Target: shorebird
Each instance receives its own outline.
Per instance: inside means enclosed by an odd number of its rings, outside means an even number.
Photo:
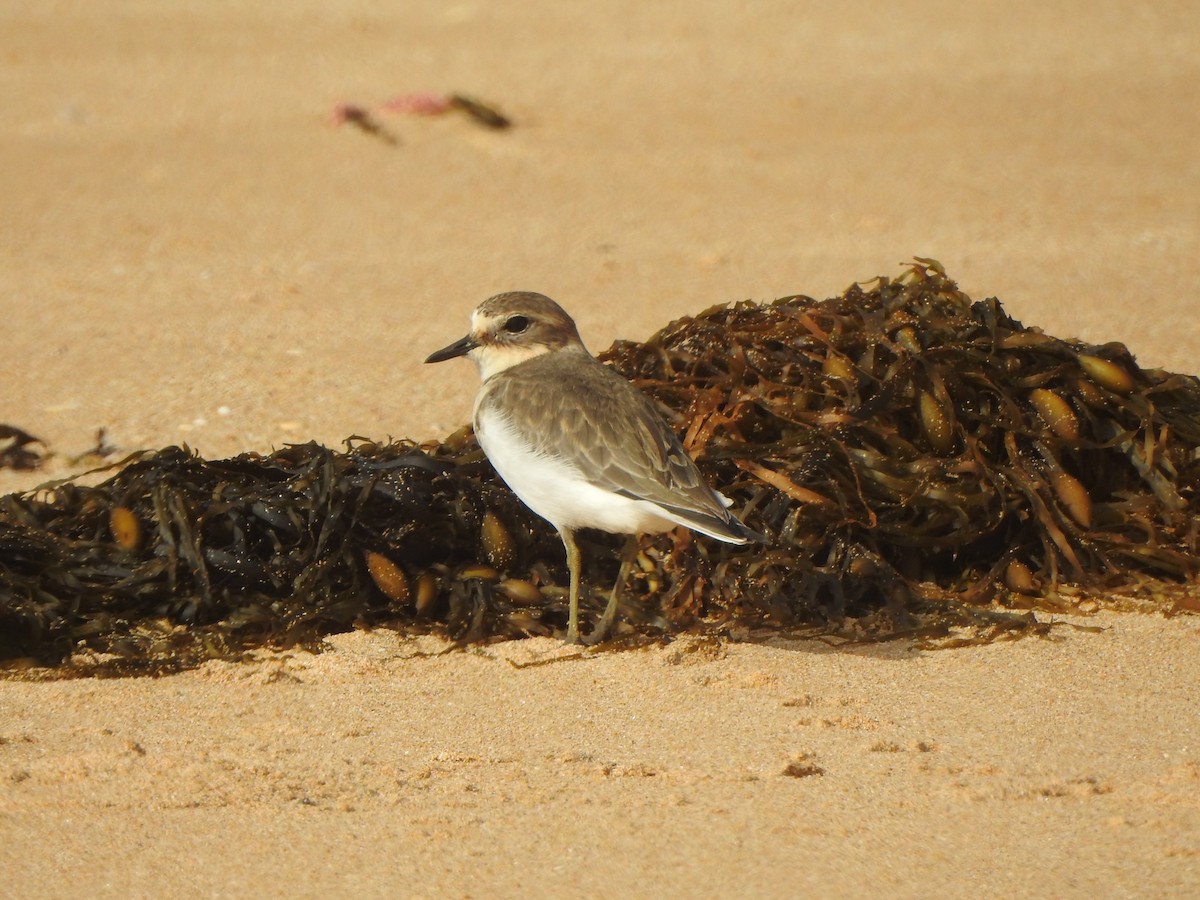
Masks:
[[[620,572],[604,613],[587,642],[603,641],[616,619],[620,589],[634,559],[638,534],[663,532],[680,525],[725,542],[742,544],[757,537],[728,511],[728,500],[708,486],[677,438],[645,395],[587,351],[570,316],[551,298],[532,292],[507,292],[488,298],[473,312],[469,334],[426,358],[428,364],[468,355],[477,365],[482,383],[474,404],[473,421],[477,440],[501,478],[528,507],[556,527],[565,547],[570,579],[567,641],[579,642],[580,551],[573,535],[581,527],[628,535]]]

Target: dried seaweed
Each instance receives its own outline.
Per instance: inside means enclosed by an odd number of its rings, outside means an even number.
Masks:
[[[662,404],[710,481],[733,499],[746,524],[769,538],[765,545],[729,546],[681,531],[642,540],[638,569],[620,613],[634,634],[739,628],[814,629],[856,640],[902,635],[928,640],[971,626],[970,640],[992,640],[1040,628],[1030,611],[1095,608],[1094,594],[1172,582],[1173,614],[1195,608],[1188,588],[1198,571],[1196,503],[1200,438],[1200,380],[1138,366],[1124,346],[1058,339],[1012,320],[994,298],[972,303],[932,260],[920,260],[898,280],[880,279],[823,302],[795,295],[766,305],[743,302],[675,321],[644,343],[618,342],[604,358]],[[143,455],[98,487],[62,483],[46,491],[0,498],[0,656],[99,673],[167,672],[262,646],[318,646],[324,634],[356,627],[440,630],[464,642],[562,632],[566,570],[557,536],[502,486],[466,429],[439,443],[348,441],[344,453],[309,444],[213,462],[177,447]],[[589,536],[614,552],[585,551],[587,582],[603,592],[617,572],[616,538]],[[598,592],[582,602],[593,615],[605,602]]]
[[[316,444],[292,445],[267,457],[251,454],[209,462],[181,447],[145,454],[98,487],[58,484],[49,492],[0,497],[0,658],[26,656],[53,665],[81,647],[119,658],[107,668],[122,672],[169,670],[214,657],[230,658],[256,646],[312,646],[326,633],[387,623],[428,628],[435,622],[467,641],[493,634],[550,633],[553,625],[540,626],[541,594],[513,631],[504,616],[530,597],[487,564],[489,554],[510,567],[553,555],[556,538],[499,483],[474,444],[461,439],[424,449],[408,441],[379,446],[352,438],[342,454]],[[508,539],[504,551],[494,549],[498,530]],[[493,523],[486,544],[484,523]]]
[[[492,106],[461,94],[454,94],[449,97],[449,105],[454,109],[460,110],[477,123],[485,127],[498,130],[508,129],[512,124],[511,120]]]
[[[684,411],[685,442],[752,510],[747,523],[771,536],[782,590],[744,593],[769,605],[773,596],[825,590],[827,612],[837,616],[865,597],[929,581],[976,605],[993,599],[999,587],[1052,599],[1063,579],[1104,590],[1127,585],[1139,575],[1186,580],[1197,573],[1195,504],[1200,438],[1200,382],[1195,377],[1139,368],[1123,344],[1096,346],[1052,337],[1009,318],[995,299],[973,303],[932,260],[921,260],[900,280],[878,279],[870,290],[856,284],[840,298],[819,303],[804,297],[784,298],[767,307],[745,303],[674,323],[644,344],[619,343],[607,355],[615,367],[669,407]],[[732,590],[745,587],[745,574],[724,574]],[[753,567],[765,564],[763,557],[730,556]]]

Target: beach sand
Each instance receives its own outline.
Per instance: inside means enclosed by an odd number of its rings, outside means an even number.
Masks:
[[[1010,3],[690,4],[685,12],[614,0],[577,12],[567,5],[179,2],[100,1],[92,4],[18,3],[1,8],[0,355],[6,366],[0,420],[37,434],[57,453],[43,473],[0,472],[2,493],[68,473],[100,429],[123,451],[185,442],[211,458],[313,439],[336,447],[346,436],[437,438],[467,421],[477,376],[467,363],[424,368],[424,356],[462,335],[475,304],[500,290],[541,290],[564,303],[593,351],[723,301],[837,293],[922,255],[938,258],[972,297],[998,296],[1015,317],[1058,336],[1127,343],[1143,366],[1200,371],[1200,118],[1200,11],[1193,3]],[[444,643],[381,632],[336,636],[325,654],[284,653],[163,678],[0,684],[0,894],[15,896],[861,896],[1181,896],[1200,892],[1200,619],[1105,613],[1016,642],[930,653],[899,643],[854,648],[768,638],[718,643],[686,637],[664,646],[586,656],[545,638],[442,654]],[[463,92],[495,105],[516,125],[490,132],[462,116],[377,116],[390,141],[329,120],[336,103],[376,106],[410,91]]]

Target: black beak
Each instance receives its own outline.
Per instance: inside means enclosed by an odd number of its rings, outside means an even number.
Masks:
[[[435,363],[466,355],[479,345],[469,334],[456,342],[431,354],[424,363]]]

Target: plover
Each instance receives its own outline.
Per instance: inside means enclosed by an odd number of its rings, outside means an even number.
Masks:
[[[590,644],[604,639],[616,618],[619,593],[634,557],[637,534],[663,532],[681,525],[725,542],[743,544],[756,536],[726,509],[730,502],[707,485],[690,457],[646,396],[587,351],[570,316],[551,298],[532,292],[506,292],[489,298],[474,311],[469,335],[427,357],[427,364],[467,355],[477,364],[483,382],[474,404],[473,422],[477,439],[494,468],[524,504],[557,528],[565,547],[570,579],[568,641],[579,642],[578,605],[581,555],[573,534],[582,527],[629,535],[619,575],[603,615],[589,638]]]

